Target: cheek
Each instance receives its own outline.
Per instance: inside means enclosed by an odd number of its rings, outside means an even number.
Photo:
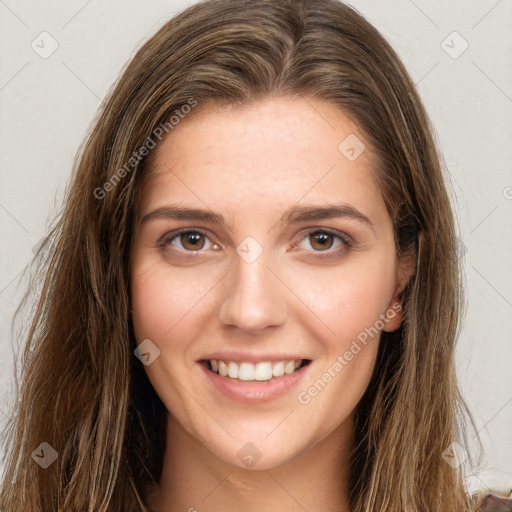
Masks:
[[[362,332],[374,326],[385,312],[393,295],[394,287],[394,263],[393,258],[386,254],[378,255],[373,254],[365,256],[344,265],[319,272],[315,271],[300,274],[300,279],[294,278],[294,287],[312,312],[323,325],[323,341],[342,349]],[[378,326],[382,327],[382,323],[378,322]]]
[[[138,344],[148,338],[160,349],[160,355],[149,365],[143,367],[154,389],[170,410],[178,411],[181,416],[187,408],[187,398],[180,383],[186,381],[191,365],[189,354],[193,346],[193,341],[201,330],[207,315],[204,310],[206,303],[204,299],[209,287],[200,284],[201,280],[193,278],[191,269],[180,272],[171,272],[168,266],[148,256],[138,265],[134,263],[131,274],[132,314],[135,338]]]
[[[311,407],[310,411],[329,411],[329,415],[319,428],[319,433],[329,432],[338,426],[341,421],[349,416],[364,395],[370,381],[377,357],[381,331],[383,326],[381,316],[386,311],[393,289],[393,267],[372,264],[356,270],[355,266],[333,272],[328,286],[320,286],[318,281],[308,280],[302,291],[309,296],[307,302],[321,322],[311,316],[307,326],[314,337],[323,347],[323,353],[316,371],[304,381],[297,399],[300,404]]]
[[[154,264],[152,265],[134,265],[132,273],[131,286],[134,330],[137,341],[147,338],[158,340],[161,344],[174,335],[175,329],[182,330],[189,323],[191,316],[201,314],[203,300],[213,283],[209,286],[207,281],[198,278],[193,269],[186,270],[181,272],[172,272],[163,265]]]

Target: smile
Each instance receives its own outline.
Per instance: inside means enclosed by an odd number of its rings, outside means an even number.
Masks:
[[[237,379],[243,381],[267,381],[281,377],[284,375],[290,375],[297,370],[310,363],[310,360],[305,359],[274,361],[276,362],[264,361],[255,363],[247,362],[242,362],[226,361],[211,359],[205,363],[211,371],[223,377],[227,377],[231,379]]]
[[[200,367],[203,371],[207,381],[211,386],[211,390],[215,396],[221,395],[237,402],[254,405],[272,401],[285,396],[294,389],[298,387],[300,382],[310,369],[311,359],[288,359],[269,361],[244,362],[242,358],[237,362],[224,359],[207,359],[198,361]]]

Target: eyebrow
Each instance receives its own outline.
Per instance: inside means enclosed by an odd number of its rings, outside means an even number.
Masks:
[[[322,220],[333,218],[346,218],[357,221],[368,227],[375,233],[375,227],[370,217],[350,205],[345,203],[339,204],[315,205],[292,206],[284,212],[276,225],[293,224],[309,221]],[[227,223],[222,215],[209,210],[197,208],[191,208],[177,204],[170,204],[154,210],[143,216],[141,223],[142,224],[155,219],[174,219],[179,220],[202,221],[218,225]],[[231,225],[227,226],[231,229]]]

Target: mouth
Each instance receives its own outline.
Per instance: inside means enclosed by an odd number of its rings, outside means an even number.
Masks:
[[[294,359],[274,361],[262,361],[254,363],[250,362],[241,362],[213,359],[199,361],[207,370],[226,379],[248,383],[253,382],[272,382],[297,372],[312,362],[308,359]]]
[[[285,359],[261,360],[253,359],[253,362],[240,360],[236,361],[224,359],[204,359],[197,362],[202,369],[206,378],[207,388],[214,401],[221,396],[240,403],[252,405],[262,404],[279,399],[288,400],[292,399],[290,393],[297,387],[308,371],[312,360],[306,359]]]

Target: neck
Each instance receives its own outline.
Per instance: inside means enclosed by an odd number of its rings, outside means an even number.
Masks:
[[[299,510],[316,510],[348,512],[349,457],[353,446],[353,425],[351,417],[323,440],[307,448],[292,460],[268,470],[251,470],[227,464],[205,448],[203,444],[188,434],[173,418],[169,417],[167,427],[167,446],[164,456],[162,475],[159,483],[155,485],[150,498],[150,510],[156,512],[212,512],[220,510],[241,510],[248,512],[271,510],[282,512],[295,512]]]

